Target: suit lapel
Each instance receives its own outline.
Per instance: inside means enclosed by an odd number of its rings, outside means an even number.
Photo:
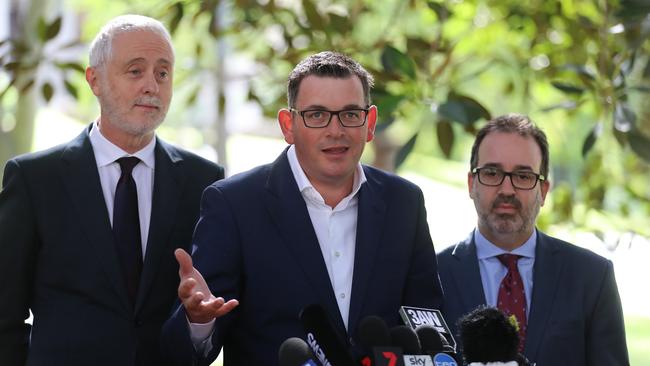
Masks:
[[[381,194],[382,187],[369,170],[365,169],[367,181],[362,186],[358,194],[357,234],[356,235],[354,269],[350,307],[348,323],[348,329],[352,330],[356,329],[363,306],[363,300],[374,269],[375,259],[379,246],[385,243],[380,242],[381,228],[384,224],[386,206]]]
[[[473,232],[466,240],[458,244],[452,253],[453,258],[458,262],[450,267],[455,283],[455,288],[458,289],[458,293],[463,307],[463,313],[466,313],[481,305],[486,303],[484,291],[481,280]]]
[[[559,280],[562,268],[561,256],[556,254],[560,249],[551,238],[538,231],[535,260],[533,274],[533,290],[529,315],[525,347],[525,354],[531,359],[537,359],[537,353],[545,332],[547,324],[549,320],[550,310],[554,302],[559,284]]]
[[[316,292],[317,296],[320,300],[320,304],[332,317],[336,321],[339,331],[344,331],[344,327],[327,270],[320,248],[304,199],[299,191],[291,170],[285,151],[272,165],[266,186],[268,194],[265,195],[265,202],[272,218],[278,227],[283,240],[293,255],[297,264],[302,270],[312,290]]]
[[[149,230],[143,268],[135,309],[136,314],[141,307],[150,289],[156,273],[159,268],[161,256],[166,251],[172,230],[176,221],[177,205],[185,178],[182,173],[181,164],[182,158],[174,154],[168,145],[157,138],[155,152],[155,166],[151,213]]]
[[[90,127],[68,144],[62,155],[62,168],[61,175],[68,192],[72,206],[79,214],[80,224],[88,239],[88,243],[93,249],[96,259],[101,265],[126,310],[131,308],[123,278],[121,273],[113,239],[113,235],[106,205],[102,192],[97,165],[88,135]]]

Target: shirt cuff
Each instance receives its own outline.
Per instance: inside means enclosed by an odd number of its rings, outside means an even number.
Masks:
[[[187,319],[189,327],[190,334],[190,338],[194,347],[196,351],[205,355],[211,350],[212,346],[211,341],[214,331],[215,319],[213,319],[207,323],[193,323]]]

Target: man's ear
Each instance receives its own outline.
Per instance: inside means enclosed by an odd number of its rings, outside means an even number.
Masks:
[[[541,206],[543,206],[546,198],[547,194],[551,187],[551,185],[550,181],[546,180],[545,180],[541,182],[540,181],[541,187],[541,193],[542,199]]]
[[[366,142],[371,142],[374,138],[375,130],[377,119],[377,108],[375,105],[371,105],[369,109],[367,117],[367,122],[368,126],[367,131],[367,135]]]
[[[85,77],[92,91],[95,96],[99,96],[101,94],[101,90],[99,86],[98,75],[98,71],[97,67],[87,67],[85,73]]]
[[[279,110],[277,118],[282,132],[284,136],[285,141],[289,144],[294,144],[293,131],[293,113],[288,109],[284,108]]]
[[[468,172],[467,177],[467,183],[469,196],[473,199],[473,187],[475,176],[470,172]]]

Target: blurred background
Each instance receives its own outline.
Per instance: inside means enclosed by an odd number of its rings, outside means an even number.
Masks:
[[[160,19],[172,33],[176,50],[175,95],[165,123],[157,130],[161,137],[223,164],[228,176],[271,161],[286,147],[274,116],[286,103],[286,79],[293,66],[308,54],[330,49],[346,53],[362,63],[377,78],[372,97],[379,110],[378,135],[364,152],[363,162],[401,175],[421,186],[425,194],[430,228],[437,252],[465,237],[476,223],[476,215],[465,186],[473,133],[490,117],[511,112],[526,113],[548,134],[551,151],[551,192],[538,220],[539,229],[594,251],[613,260],[624,309],[632,365],[650,365],[650,292],[644,283],[650,276],[650,75],[650,0],[391,0],[189,0],[171,1],[149,0],[0,0],[0,164],[14,156],[63,143],[79,134],[98,114],[98,106],[84,79],[88,45],[100,27],[117,14],[136,13]]]

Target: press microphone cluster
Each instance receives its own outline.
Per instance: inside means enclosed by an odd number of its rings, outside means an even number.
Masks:
[[[439,321],[432,324],[419,320],[415,323],[410,323],[402,316],[407,324],[389,328],[383,319],[377,316],[369,316],[361,320],[358,329],[359,344],[365,353],[361,359],[353,355],[344,336],[338,332],[324,309],[319,305],[309,305],[300,312],[300,319],[306,334],[306,339],[289,338],[280,346],[279,357],[281,366],[440,366],[457,366],[459,362],[455,352],[455,343],[450,344],[447,337],[452,337],[438,310],[402,307],[401,312],[416,309],[421,313],[414,313]],[[428,312],[424,316],[422,311]]]
[[[403,325],[389,329],[383,319],[375,316],[363,318],[359,326],[359,334],[360,342],[367,354],[361,361],[361,366],[457,366],[459,363],[456,355],[444,336],[434,327],[428,324],[418,325],[415,330],[409,326]]]

